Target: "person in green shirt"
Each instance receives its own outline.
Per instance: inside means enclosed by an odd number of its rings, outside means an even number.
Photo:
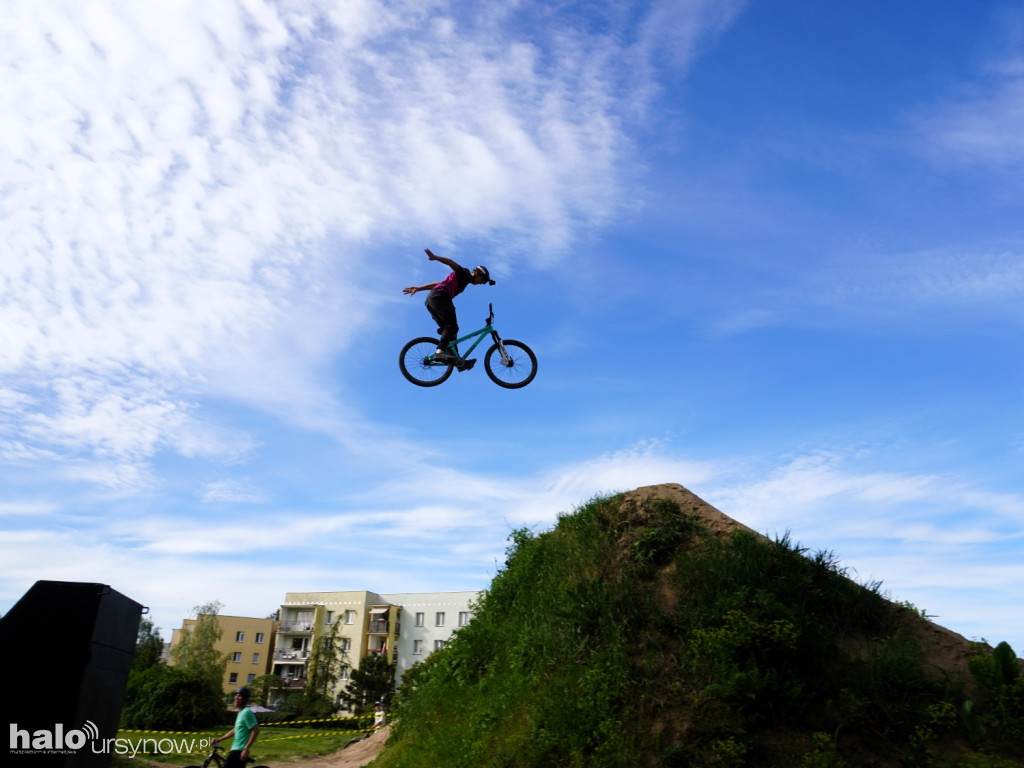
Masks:
[[[244,768],[249,755],[250,748],[257,738],[259,729],[256,716],[248,706],[251,695],[249,688],[241,687],[234,694],[234,704],[238,711],[234,727],[223,736],[212,740],[215,744],[234,736],[233,742],[225,764],[225,768]]]

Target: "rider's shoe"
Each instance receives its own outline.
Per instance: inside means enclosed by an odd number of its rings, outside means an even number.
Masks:
[[[433,361],[438,362],[451,364],[455,364],[461,359],[449,352],[438,349],[433,356]]]
[[[476,359],[471,359],[467,360],[463,360],[459,363],[456,364],[457,369],[459,372],[466,371],[472,369],[476,362]]]

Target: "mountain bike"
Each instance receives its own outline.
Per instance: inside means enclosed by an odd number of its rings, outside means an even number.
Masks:
[[[447,380],[454,369],[464,371],[472,368],[477,360],[467,358],[489,333],[494,342],[484,355],[484,364],[487,374],[492,381],[502,387],[512,389],[524,387],[534,379],[537,371],[537,360],[532,350],[524,343],[513,340],[502,340],[493,326],[494,313],[493,305],[489,303],[489,314],[485,321],[485,327],[461,337],[452,342],[455,360],[436,360],[435,356],[440,343],[438,339],[430,337],[419,337],[408,342],[400,352],[399,361],[400,369],[407,380],[416,385],[425,387],[436,386]],[[463,356],[458,354],[458,344],[472,338],[476,339]]]
[[[201,766],[189,766],[186,768],[223,768],[227,761],[227,756],[218,754],[224,748],[218,743],[212,745],[211,751]],[[245,761],[247,766],[256,760],[249,756]],[[267,768],[267,766],[249,766],[249,768]]]

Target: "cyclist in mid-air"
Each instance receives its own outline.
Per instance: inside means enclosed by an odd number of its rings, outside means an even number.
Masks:
[[[448,258],[435,255],[429,248],[424,250],[430,261],[438,261],[449,267],[453,271],[441,281],[428,283],[421,286],[404,287],[403,293],[413,295],[420,291],[429,290],[425,305],[438,326],[441,341],[434,358],[440,362],[457,362],[458,358],[450,348],[450,343],[456,340],[458,332],[457,316],[453,300],[468,284],[480,285],[486,283],[493,286],[496,282],[490,279],[488,270],[483,266],[477,266],[471,271]]]

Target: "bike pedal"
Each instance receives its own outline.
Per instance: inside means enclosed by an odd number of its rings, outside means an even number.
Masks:
[[[461,364],[457,366],[458,372],[466,371],[472,369],[476,362],[476,359],[471,359],[465,361]]]

